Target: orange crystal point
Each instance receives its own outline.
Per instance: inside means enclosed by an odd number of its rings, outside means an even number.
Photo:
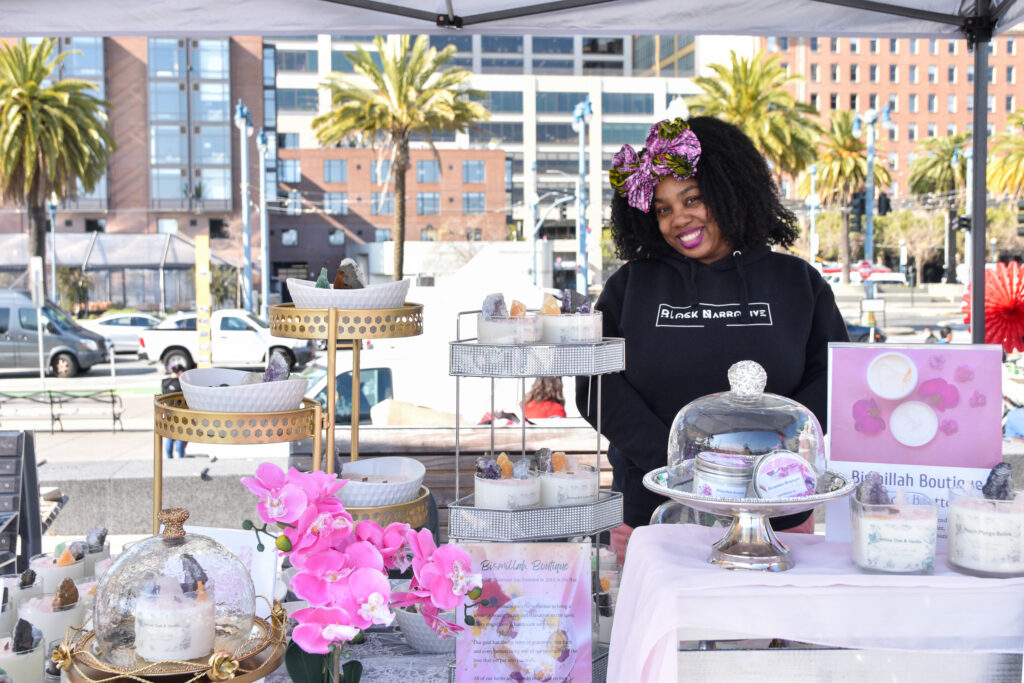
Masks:
[[[57,559],[55,564],[60,567],[69,566],[75,563],[75,560],[69,549],[65,548],[65,549],[58,559]]]
[[[610,591],[610,583],[609,578],[605,576],[600,579],[601,590],[605,592]]]
[[[546,294],[540,309],[541,313],[545,315],[561,315],[561,304],[557,298],[550,294]]]
[[[552,454],[551,461],[553,471],[559,472],[566,471],[567,467],[567,455],[563,452],[557,452]]]
[[[497,459],[497,463],[501,470],[502,474],[502,478],[512,478],[514,469],[512,461],[508,458],[507,454],[502,452]]]
[[[510,307],[509,312],[509,317],[524,317],[527,311],[525,304],[517,300],[513,300]]]

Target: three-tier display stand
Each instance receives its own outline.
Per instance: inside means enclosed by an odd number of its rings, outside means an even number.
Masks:
[[[350,459],[355,462],[359,456],[360,374],[360,354],[362,341],[368,339],[404,338],[422,334],[422,305],[407,302],[398,308],[376,309],[300,309],[291,304],[272,305],[269,310],[270,331],[273,336],[314,340],[325,340],[327,344],[327,368],[326,409],[322,416],[322,428],[326,429],[325,468],[327,473],[334,473],[335,466],[336,351],[352,349],[352,379],[350,437]],[[363,508],[347,507],[354,520],[371,519],[383,525],[393,522],[405,522],[418,529],[426,524],[429,507],[429,490],[422,485],[417,496],[413,501],[390,505]],[[321,470],[322,466],[318,439],[314,439],[313,470]]]
[[[525,405],[526,378],[545,377],[588,376],[596,379],[591,382],[591,389],[596,391],[596,466],[599,474],[601,469],[601,379],[604,374],[624,371],[625,365],[625,341],[619,338],[607,338],[591,343],[556,344],[544,343],[513,345],[481,344],[474,338],[462,338],[462,320],[464,316],[477,316],[480,311],[469,311],[458,314],[456,340],[450,343],[450,374],[456,378],[456,416],[460,410],[460,382],[463,377],[490,378],[491,415],[494,415],[495,379],[520,379],[519,395]],[[508,510],[476,508],[473,493],[460,498],[460,439],[459,420],[456,420],[455,443],[456,471],[456,499],[449,507],[449,539],[462,542],[523,542],[563,540],[576,537],[587,537],[597,550],[598,534],[623,524],[623,501],[620,493],[599,489],[597,500],[591,503],[549,507],[537,507]],[[602,683],[606,680],[607,650],[598,646],[595,638],[593,676],[594,683]],[[593,594],[600,585],[600,560],[593,563],[595,568]],[[526,419],[521,419],[522,455],[526,455]],[[490,428],[490,456],[495,457],[494,419]],[[451,668],[449,678],[455,674]]]

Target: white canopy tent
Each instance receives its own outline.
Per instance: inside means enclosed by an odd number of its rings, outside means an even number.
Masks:
[[[434,0],[432,12],[422,0],[216,0],[99,0],[87,4],[77,0],[4,0],[4,34],[9,35],[130,35],[161,36],[419,33],[438,33],[456,29],[474,33],[539,35],[649,33],[907,37],[966,38],[970,44],[983,43],[1024,20],[1024,0],[905,0],[901,2],[862,0],[656,0],[552,0],[544,3],[525,0]],[[987,139],[987,78],[974,78],[973,196],[984,199]],[[972,230],[972,338],[977,344],[984,341],[984,287],[985,229]],[[985,226],[985,201],[979,199],[972,207],[972,225]],[[974,50],[975,74],[987,74],[988,51]]]

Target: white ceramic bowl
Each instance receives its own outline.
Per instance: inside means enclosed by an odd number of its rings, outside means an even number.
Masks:
[[[368,482],[349,480],[340,490],[338,495],[346,506],[357,507],[368,507],[401,503],[413,500],[418,493],[425,474],[425,466],[416,459],[405,457],[378,457],[359,460],[342,464],[342,474],[354,474],[372,476],[402,476],[406,480],[392,483]]]
[[[399,308],[403,305],[411,283],[409,279],[388,283],[370,285],[362,289],[324,289],[315,287],[315,282],[294,278],[287,278],[288,290],[297,308],[319,309],[325,308],[360,309],[376,309]]]
[[[421,653],[444,654],[454,654],[457,641],[457,637],[442,638],[428,626],[421,613],[409,611],[405,608],[394,608],[396,624],[410,646]],[[409,582],[405,581],[392,587],[392,592],[403,592],[408,590]],[[441,617],[450,622],[455,622],[455,611],[441,613]]]
[[[272,382],[240,385],[247,373],[243,371],[214,368],[189,370],[181,375],[180,382],[186,403],[191,410],[218,412],[249,412],[253,413],[282,411],[298,409],[309,384],[305,379],[291,379]],[[224,388],[221,384],[229,384]]]

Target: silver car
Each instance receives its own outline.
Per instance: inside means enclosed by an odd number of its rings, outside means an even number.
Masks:
[[[115,352],[120,353],[137,353],[139,349],[139,337],[142,332],[157,325],[161,318],[147,313],[132,312],[128,313],[115,313],[105,314],[94,320],[80,320],[80,325],[86,329],[93,331],[111,341]]]

